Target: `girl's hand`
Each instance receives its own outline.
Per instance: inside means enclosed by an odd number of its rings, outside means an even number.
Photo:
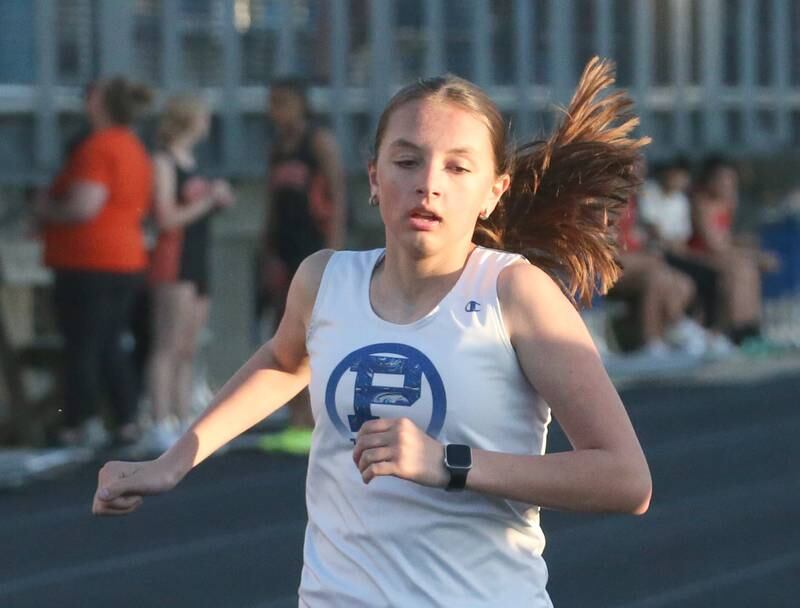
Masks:
[[[218,206],[224,208],[232,206],[235,201],[235,197],[231,188],[228,182],[220,179],[215,179],[211,185],[211,189],[212,197]]]
[[[212,197],[212,185],[204,178],[200,176],[191,176],[184,184],[181,191],[181,198],[190,203],[195,203],[207,198]]]
[[[444,464],[444,449],[442,444],[429,436],[410,420],[406,418],[398,419],[378,419],[365,422],[358,433],[353,454],[353,459],[361,473],[365,484],[378,476],[392,476],[433,487],[445,487],[449,481],[450,475]]]
[[[114,461],[106,463],[98,473],[98,487],[93,499],[92,512],[96,515],[124,515],[132,512],[142,504],[144,496],[160,494],[173,488],[177,483],[175,477],[160,460],[141,462],[122,462]]]

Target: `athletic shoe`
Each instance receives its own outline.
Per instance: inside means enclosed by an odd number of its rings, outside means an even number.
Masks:
[[[669,327],[665,334],[667,342],[683,353],[693,356],[699,356],[704,355],[708,347],[708,332],[700,325],[697,322],[685,317]]]
[[[311,446],[312,428],[289,426],[285,430],[275,433],[265,434],[258,442],[258,447],[264,451],[289,453],[295,455],[306,455],[310,452]]]
[[[167,423],[160,423],[152,426],[143,433],[141,439],[135,444],[129,448],[130,453],[140,458],[144,457],[159,456],[169,449],[176,442],[180,435]]]
[[[92,449],[102,449],[108,446],[111,442],[111,437],[100,418],[96,417],[91,417],[83,425],[81,430],[82,438],[82,445]]]
[[[632,354],[635,355],[658,359],[669,357],[673,353],[667,344],[660,340],[653,340]]]
[[[732,356],[737,352],[737,348],[732,341],[722,334],[709,334],[707,345],[707,354],[714,358],[726,358]]]

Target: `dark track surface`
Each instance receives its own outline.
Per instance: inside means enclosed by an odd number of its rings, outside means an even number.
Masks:
[[[800,396],[800,376],[794,374],[748,384],[630,388],[622,394],[649,458],[656,493],[646,517],[596,516],[543,512],[543,525],[549,541],[545,555],[551,572],[549,590],[557,608],[590,607],[772,608],[797,606],[800,589]],[[88,512],[98,464],[85,467],[55,479],[0,493],[0,605],[4,608],[94,607],[137,608],[150,606],[252,608],[295,607],[305,514],[303,498],[305,460],[240,451],[213,458],[194,472],[171,495],[149,500],[135,516],[119,519],[95,519]],[[555,428],[550,439],[551,452],[567,449],[563,435]]]

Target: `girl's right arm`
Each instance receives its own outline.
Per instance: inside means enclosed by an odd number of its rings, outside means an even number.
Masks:
[[[171,230],[191,223],[214,209],[217,203],[211,192],[187,205],[179,205],[175,197],[176,181],[176,171],[174,162],[165,153],[156,153],[153,161],[154,171],[154,214],[159,230]]]
[[[129,513],[137,508],[145,495],[159,494],[174,487],[191,469],[232,439],[276,411],[308,384],[310,373],[305,343],[306,333],[324,268],[333,252],[326,250],[312,255],[301,264],[291,284],[284,316],[274,337],[261,347],[222,388],[204,413],[170,449],[155,460],[146,462],[109,462],[100,470],[97,490],[93,503],[93,513],[100,515],[116,515]]]

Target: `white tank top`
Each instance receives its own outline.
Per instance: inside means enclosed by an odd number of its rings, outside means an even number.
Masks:
[[[306,336],[311,368],[310,394],[315,421],[306,486],[308,516],[299,606],[356,608],[448,606],[467,607],[552,607],[546,591],[547,569],[541,556],[545,543],[536,506],[470,492],[450,492],[391,477],[380,477],[365,485],[352,459],[353,439],[362,422],[371,417],[407,417],[442,443],[462,443],[480,449],[519,454],[544,454],[550,410],[524,377],[502,321],[496,286],[501,269],[525,259],[520,256],[479,247],[474,250],[454,287],[428,315],[411,324],[393,324],[375,315],[368,296],[371,277],[385,250],[334,253],[325,269]]]

